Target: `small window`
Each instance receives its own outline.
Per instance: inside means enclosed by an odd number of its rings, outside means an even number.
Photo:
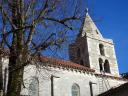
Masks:
[[[97,29],[96,32],[98,34],[99,34]]]
[[[107,60],[105,60],[104,66],[104,70],[106,73],[110,73],[110,68],[109,61]]]
[[[99,44],[99,48],[100,52],[101,55],[105,56],[104,47],[104,45],[103,44]]]
[[[77,51],[77,55],[79,58],[81,54],[80,53],[80,48],[79,47]]]
[[[80,62],[81,65],[84,65],[84,63],[82,59]]]
[[[99,62],[100,72],[103,71],[103,65],[102,67],[103,61],[101,58],[99,58]]]
[[[72,89],[72,96],[80,96],[80,89],[78,85],[77,84],[73,84]]]

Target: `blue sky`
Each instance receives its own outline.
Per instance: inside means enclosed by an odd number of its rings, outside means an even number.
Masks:
[[[128,0],[90,0],[90,2],[88,2],[89,10],[90,8],[90,13],[93,18],[93,19],[97,25],[104,37],[113,39],[113,40],[115,44],[115,48],[118,62],[120,73],[127,72],[128,72],[128,56],[127,58],[128,52],[127,53],[128,47]]]
[[[89,13],[93,19],[104,37],[107,38],[113,39],[113,40],[115,44],[115,49],[118,62],[119,68],[120,73],[128,72],[128,61],[127,57],[128,43],[128,8],[128,0],[93,0],[77,0],[73,4],[72,2],[76,0],[72,0],[67,1],[65,0],[68,4],[66,5],[69,5],[64,8],[69,11],[64,11],[68,13],[65,15],[70,15],[74,12],[73,9],[75,7],[73,7],[75,3],[78,3],[78,6],[76,6],[83,9],[80,9],[80,13],[84,13],[85,15],[85,7],[88,6],[89,10]],[[62,46],[64,51],[61,50],[63,49],[58,49],[61,51],[56,52],[57,56],[60,58],[68,59],[68,43],[66,47],[64,43],[64,46]],[[44,54],[46,54],[48,56],[52,54],[54,55],[52,50],[51,52],[51,54],[49,50],[47,51],[45,51]],[[75,32],[73,31],[72,35],[74,35]],[[79,23],[76,23],[74,24],[79,25]],[[87,1],[89,1],[88,4],[87,3]],[[80,3],[80,7],[79,5]],[[59,14],[58,16],[60,16]]]

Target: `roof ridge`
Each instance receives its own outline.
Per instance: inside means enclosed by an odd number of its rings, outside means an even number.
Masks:
[[[71,68],[85,71],[91,72],[95,72],[95,70],[89,68],[76,63],[70,61],[62,60],[56,58],[43,56],[40,56],[39,59],[41,62],[49,62],[55,65],[64,67],[69,68]]]

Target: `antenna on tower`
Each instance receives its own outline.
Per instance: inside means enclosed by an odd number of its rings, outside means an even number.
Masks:
[[[88,11],[89,4],[88,0],[86,0],[86,11]]]
[[[88,10],[89,10],[87,6],[86,11],[88,14]]]
[[[88,0],[86,0],[86,11],[85,9],[87,15],[89,11],[89,5],[88,7],[89,3],[88,5]]]

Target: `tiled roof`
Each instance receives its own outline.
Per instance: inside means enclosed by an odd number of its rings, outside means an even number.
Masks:
[[[72,61],[67,61],[54,58],[50,57],[40,56],[39,58],[40,62],[50,63],[49,66],[54,66],[67,68],[68,70],[68,68],[72,69],[76,69],[81,71],[92,72],[93,72],[95,76],[104,77],[114,79],[126,81],[128,81],[128,79],[123,78],[119,77],[112,76],[104,74],[95,73],[95,70],[89,68],[76,63],[70,62]]]
[[[89,68],[81,65],[79,64],[74,63],[70,61],[61,60],[53,58],[41,56],[40,58],[39,56],[39,60],[42,62],[52,63],[51,64],[53,65],[67,68],[77,69],[83,71],[91,72],[95,72],[95,70]]]

